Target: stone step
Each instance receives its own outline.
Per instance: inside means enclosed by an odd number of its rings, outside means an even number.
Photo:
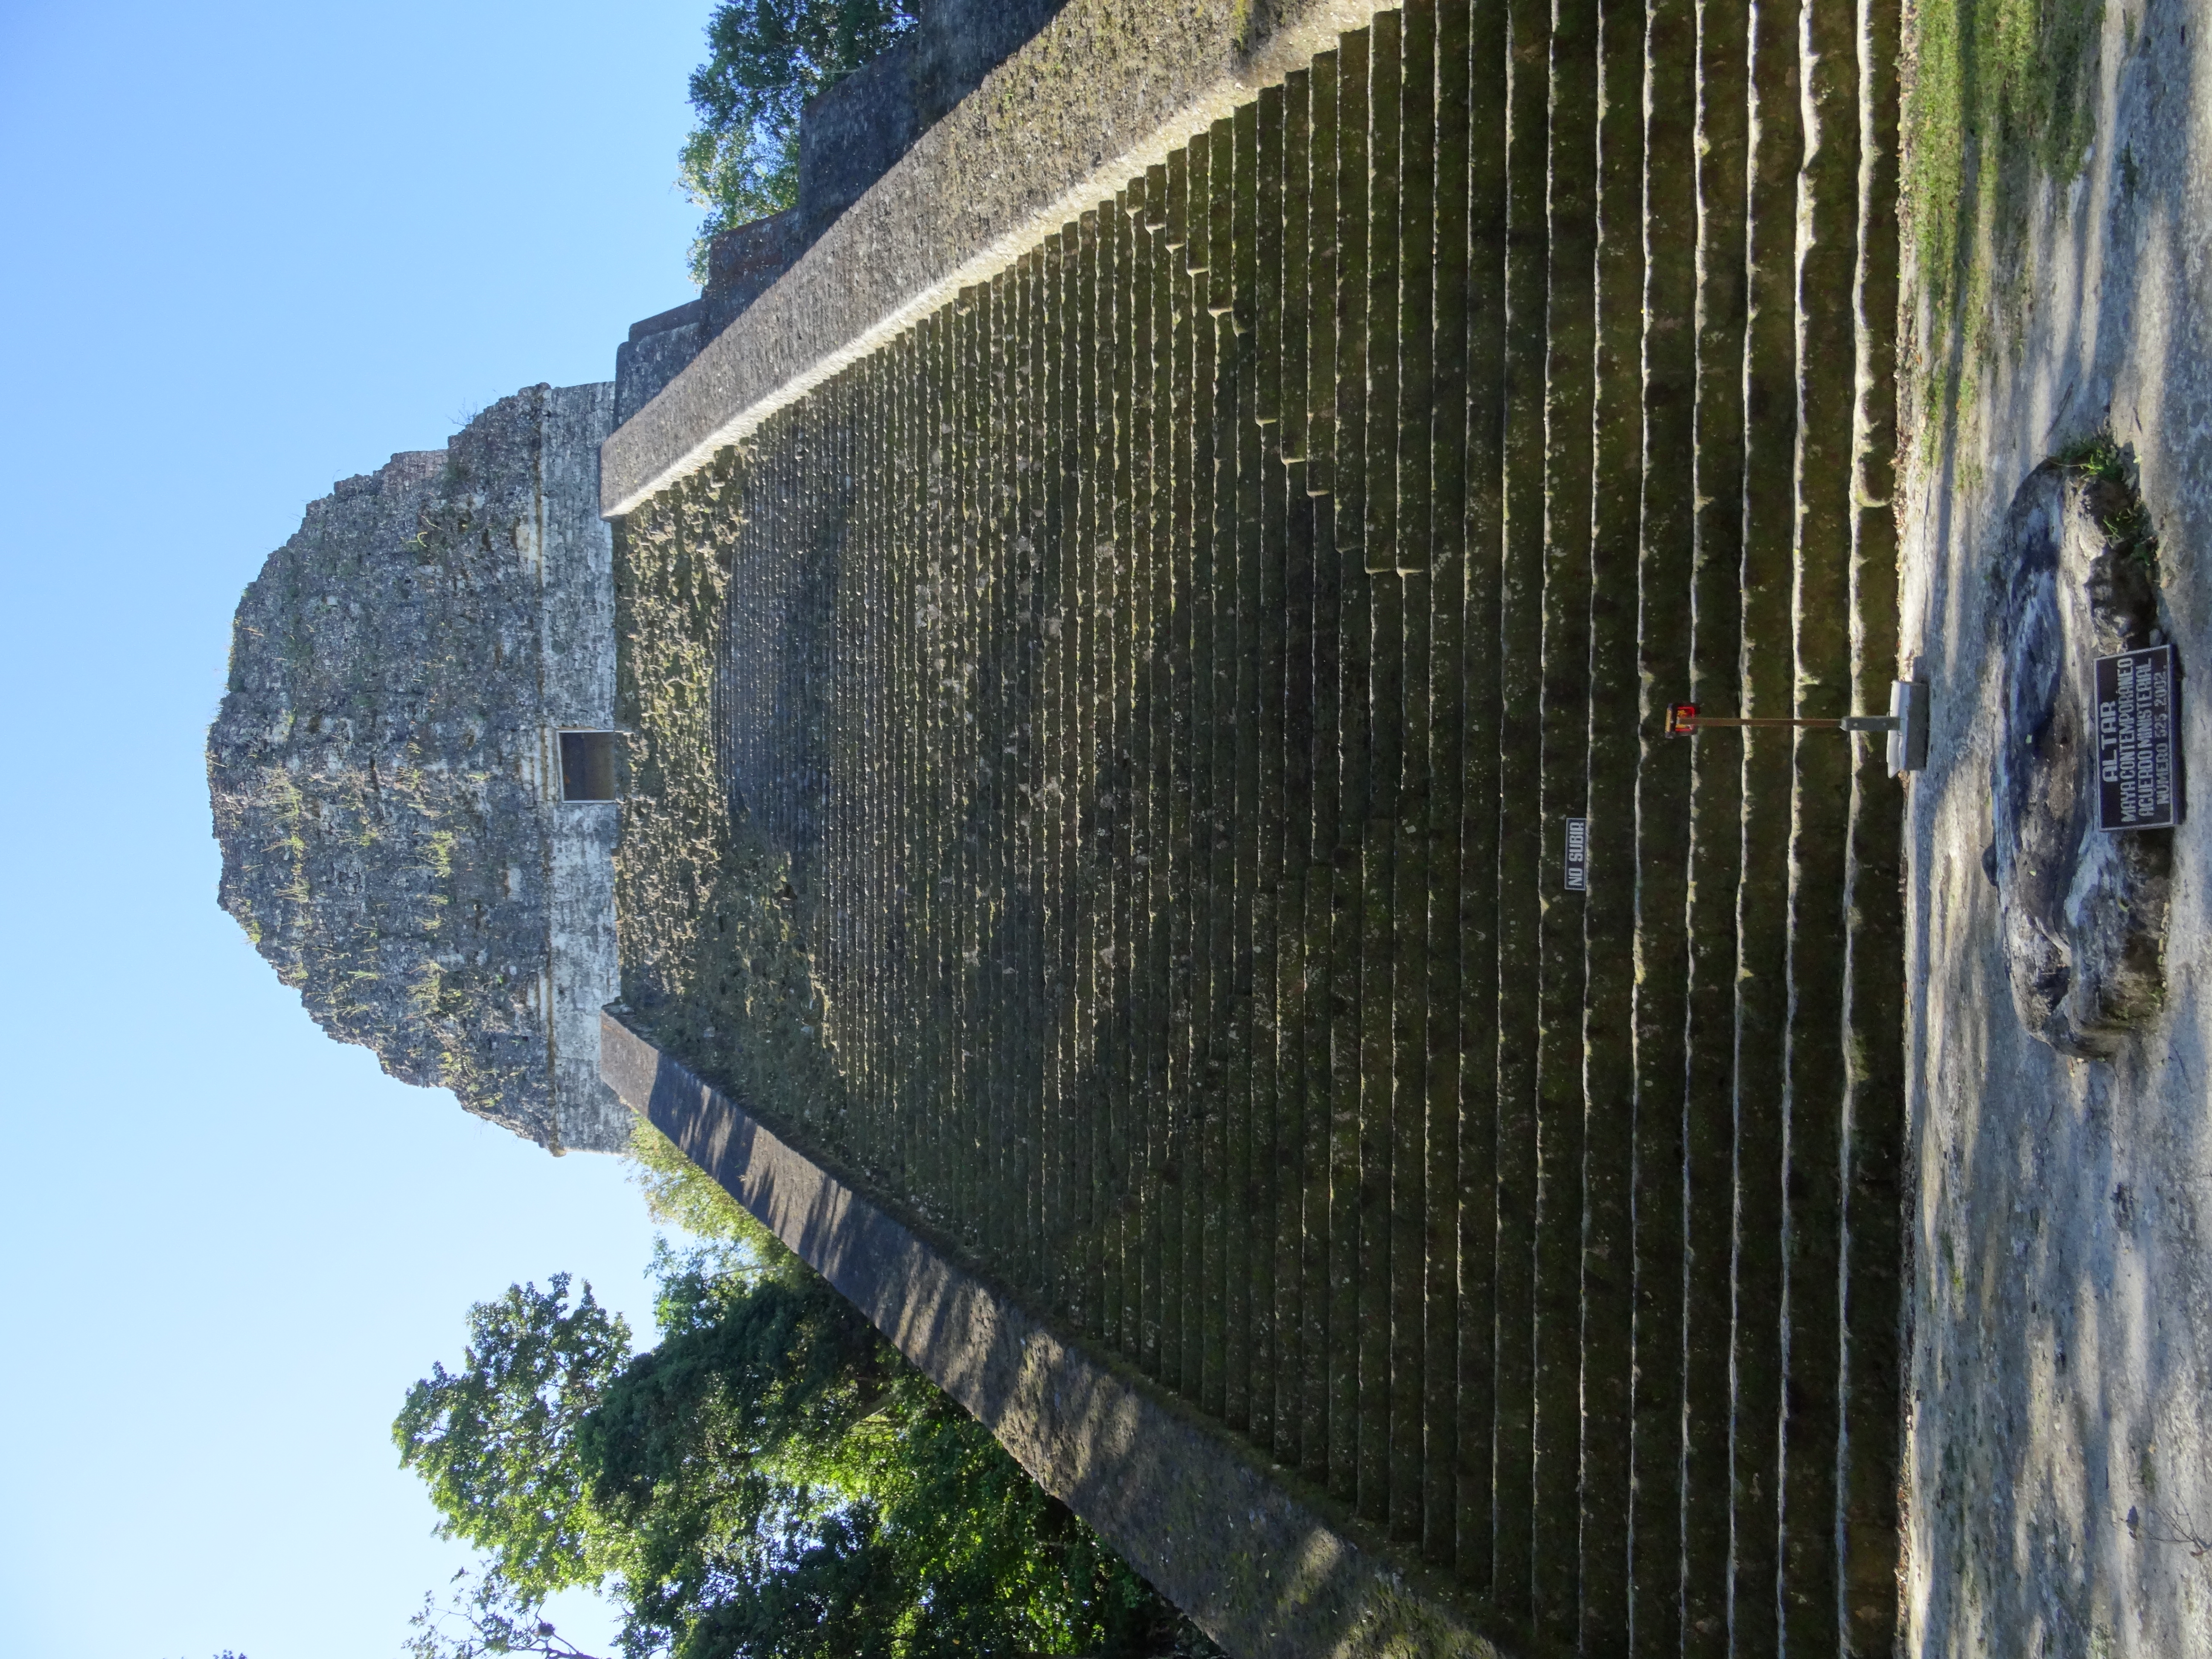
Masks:
[[[1661,737],[1663,705],[1838,714],[1891,674],[1881,398],[1887,335],[1861,321],[1895,229],[1862,201],[1861,98],[1894,115],[1890,77],[1859,85],[1862,7],[1413,0],[1265,90],[986,283],[768,421],[713,483],[687,483],[632,516],[622,544],[638,582],[696,583],[738,839],[764,871],[754,905],[811,955],[799,984],[702,950],[698,998],[749,998],[718,1063],[772,1112],[774,1068],[826,1042],[836,1081],[791,1104],[792,1127],[1091,1348],[1115,1355],[1449,1581],[1514,1652],[1826,1652],[1893,1562],[1895,1223],[1896,797],[1871,757],[1813,733]],[[1589,890],[1563,885],[1567,820],[1589,823]]]
[[[1692,1122],[1711,1104],[1690,1089],[1688,1024],[1695,966],[1688,939],[1692,888],[1686,845],[1693,819],[1692,769],[1703,757],[1660,731],[1670,687],[1690,685],[1693,641],[1698,637],[1698,331],[1692,326],[1698,303],[1698,8],[1688,0],[1656,0],[1648,15],[1645,47],[1650,109],[1642,131],[1644,270],[1640,310],[1672,325],[1647,331],[1642,343],[1642,471],[1637,544],[1638,750],[1634,789],[1633,1086],[1636,1098],[1632,1334],[1637,1355],[1664,1354],[1673,1363],[1639,1365],[1632,1384],[1632,1651],[1640,1656],[1686,1653],[1702,1640],[1696,1626],[1726,1604],[1711,1558],[1689,1570],[1690,1549],[1706,1541],[1712,1511],[1692,1507],[1690,1472],[1716,1425],[1688,1409],[1711,1369],[1690,1340],[1699,1328],[1722,1325],[1727,1310],[1687,1291],[1705,1257],[1690,1252],[1693,1225],[1725,1227],[1726,1218],[1693,1212],[1684,1204]]]
[[[1743,754],[1734,744],[1690,745],[1691,797],[1685,860],[1688,886],[1684,1138],[1684,1389],[1682,1642],[1686,1655],[1724,1655],[1730,1650],[1732,1503],[1730,1480],[1734,1303],[1712,1292],[1731,1282],[1734,1260],[1738,878],[1742,844]],[[1745,213],[1749,109],[1746,87],[1747,7],[1717,7],[1697,12],[1696,263],[1694,441],[1689,495],[1693,506],[1689,694],[1710,706],[1729,706],[1741,694],[1744,447]]]
[[[1590,511],[1587,677],[1589,856],[1597,870],[1639,872],[1638,881],[1600,880],[1582,902],[1585,970],[1580,1004],[1587,1128],[1582,1187],[1583,1419],[1578,1638],[1587,1651],[1614,1651],[1634,1625],[1631,1607],[1647,1611],[1674,1588],[1656,1583],[1667,1559],[1665,1530],[1649,1535],[1632,1530],[1638,1470],[1635,1401],[1638,1337],[1633,1301],[1639,1262],[1633,1224],[1637,1208],[1666,1177],[1667,1163],[1643,1160],[1636,1056],[1636,944],[1641,883],[1636,835],[1637,782],[1642,756],[1638,656],[1644,475],[1644,16],[1607,7],[1597,13],[1589,89],[1600,109],[1594,132]],[[1652,1265],[1680,1280],[1679,1240]]]
[[[1510,0],[1505,14],[1504,369],[1500,394],[1502,435],[1495,677],[1491,688],[1500,743],[1497,864],[1498,994],[1495,1074],[1496,1250],[1492,1280],[1495,1393],[1492,1506],[1496,1525],[1490,1583],[1500,1618],[1526,1626],[1534,1610],[1535,1486],[1534,1250],[1539,1213],[1539,1083],[1544,859],[1541,663],[1545,458],[1543,445],[1548,268],[1547,204],[1548,94],[1537,66],[1547,61],[1551,8],[1547,0]]]

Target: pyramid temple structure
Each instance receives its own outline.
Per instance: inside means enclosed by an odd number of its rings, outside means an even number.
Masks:
[[[1768,1656],[2201,1651],[2212,1321],[2178,1310],[2212,1274],[2193,1187],[2212,1160],[2198,1063],[2212,1043],[2181,942],[2212,927],[2191,866],[2180,671],[2212,617],[2179,550],[2212,515],[2195,478],[2212,362],[2179,296],[2202,264],[2200,40],[2156,2],[2095,25],[2075,181],[2021,206],[2023,279],[1964,324],[1900,220],[1905,11],[1884,0],[938,0],[892,50],[808,106],[797,206],[718,240],[703,293],[630,329],[606,384],[517,392],[436,451],[336,484],[245,594],[208,757],[226,907],[325,1030],[555,1152],[622,1149],[642,1116],[740,1199],[1229,1651],[1240,1655]],[[1900,707],[1934,715],[1905,775],[1877,729]],[[2100,777],[2142,818],[2100,829]]]

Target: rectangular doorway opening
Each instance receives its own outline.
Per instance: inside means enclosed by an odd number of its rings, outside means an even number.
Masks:
[[[613,801],[616,798],[614,733],[610,732],[564,731],[560,733],[563,801],[571,802]]]

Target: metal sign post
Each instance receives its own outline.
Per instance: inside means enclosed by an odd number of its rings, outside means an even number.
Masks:
[[[1925,769],[1928,743],[1928,688],[1916,681],[1893,682],[1889,714],[1883,715],[1860,714],[1838,718],[1713,716],[1704,714],[1697,703],[1684,702],[1669,705],[1664,730],[1668,736],[1692,737],[1704,728],[1804,728],[1886,733],[1888,770],[1892,777]]]

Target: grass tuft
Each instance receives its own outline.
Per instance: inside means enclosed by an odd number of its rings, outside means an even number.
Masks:
[[[2099,524],[2112,552],[2148,572],[2156,573],[2160,544],[2148,507],[2142,499],[2132,455],[2119,444],[2108,425],[2062,450],[2052,459],[2071,472],[2117,487],[2106,495],[2118,503],[2099,516]]]
[[[2104,0],[1921,0],[1911,17],[1904,111],[1903,196],[1914,276],[1928,312],[1924,409],[1930,414],[1971,403],[1973,376],[1992,318],[2013,311],[2026,291],[2024,234],[2035,189],[2045,177],[2064,187],[2081,173],[2093,137]],[[1923,432],[1932,436],[1945,422],[1923,420]]]

